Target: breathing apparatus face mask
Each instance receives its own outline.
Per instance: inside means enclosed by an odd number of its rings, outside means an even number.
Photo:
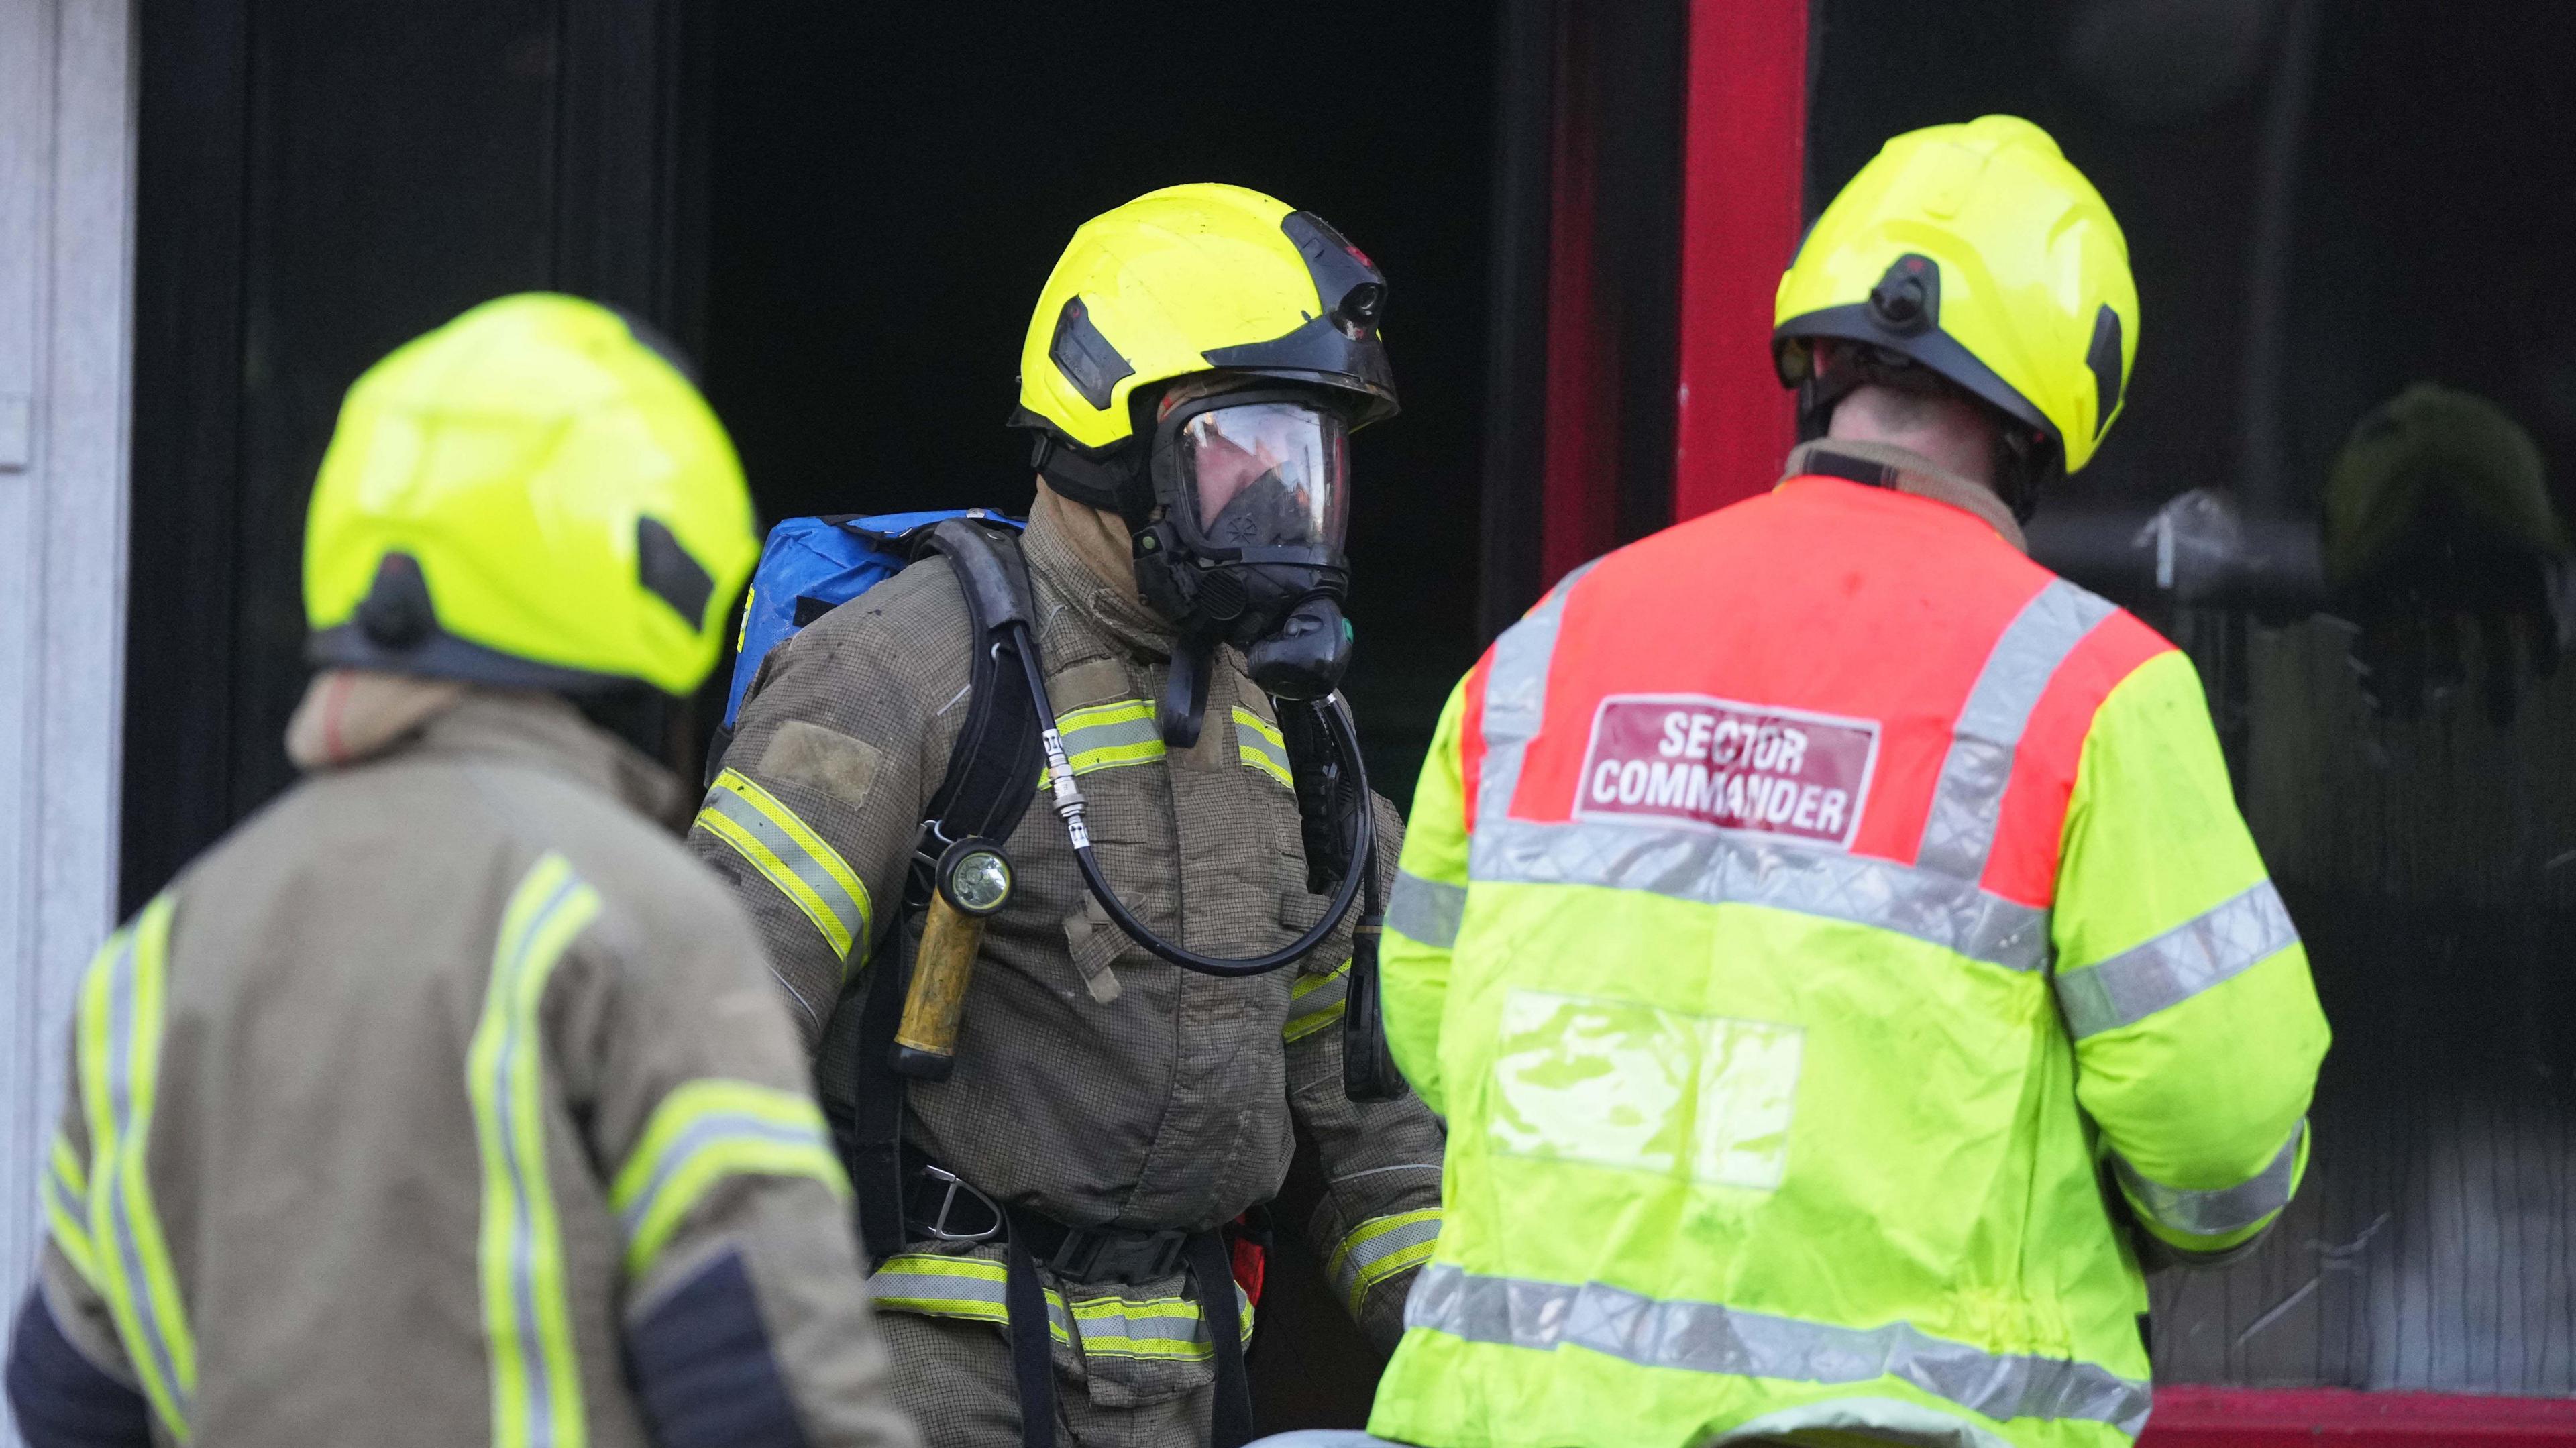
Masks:
[[[1158,421],[1149,467],[1161,516],[1134,536],[1138,583],[1146,601],[1179,626],[1186,642],[1204,649],[1222,640],[1245,650],[1251,679],[1268,694],[1297,701],[1331,694],[1349,663],[1351,632],[1342,612],[1349,572],[1343,550],[1349,490],[1348,418],[1307,389],[1281,387],[1234,390],[1168,404]]]

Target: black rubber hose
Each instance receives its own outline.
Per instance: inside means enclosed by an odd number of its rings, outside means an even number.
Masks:
[[[1248,977],[1280,969],[1304,958],[1340,925],[1352,909],[1365,877],[1373,876],[1374,808],[1355,730],[1338,700],[1327,701],[1321,710],[1337,753],[1356,784],[1359,800],[1358,833],[1345,874],[1321,921],[1292,942],[1262,956],[1234,959],[1204,956],[1163,939],[1143,924],[1119,899],[1101,871],[1090,844],[1082,800],[1054,724],[1055,717],[1031,640],[1021,627],[1018,652],[1038,709],[1056,810],[1063,819],[1087,887],[1114,924],[1149,953],[1183,969],[1216,977]]]

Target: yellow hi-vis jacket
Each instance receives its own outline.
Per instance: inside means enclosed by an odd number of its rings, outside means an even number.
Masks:
[[[2328,1037],[2301,947],[2234,805],[2204,700],[2188,660],[2137,620],[2034,565],[1967,510],[1832,476],[1798,476],[1764,497],[1666,530],[1577,573],[1499,640],[1449,700],[1418,789],[1383,950],[1387,1034],[1411,1084],[1448,1122],[1442,1235],[1408,1302],[1406,1334],[1380,1389],[1371,1432],[1421,1445],[1679,1445],[1791,1435],[2036,1448],[2125,1444],[2149,1415],[2143,1281],[2122,1214],[2183,1254],[2225,1254],[2261,1235],[2292,1196],[2307,1156],[2304,1115]]]

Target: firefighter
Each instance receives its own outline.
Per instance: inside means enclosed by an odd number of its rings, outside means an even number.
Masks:
[[[985,932],[949,1080],[903,1082],[884,1073],[884,1044],[840,1045],[859,1002],[905,970],[921,926],[897,922],[911,872],[973,704],[975,637],[952,560],[933,556],[815,620],[765,659],[691,840],[753,914],[812,1047],[827,1108],[902,1113],[899,1164],[855,1172],[899,1398],[937,1444],[1226,1444],[1249,1435],[1239,1350],[1249,1301],[1209,1252],[1217,1230],[1274,1197],[1302,1141],[1324,1185],[1307,1226],[1340,1299],[1373,1343],[1393,1345],[1406,1289],[1439,1227],[1439,1126],[1417,1100],[1355,1104],[1343,1093],[1341,1028],[1354,925],[1347,920],[1288,970],[1223,978],[1182,970],[1148,952],[1087,892],[1062,820],[1042,799],[1006,838],[1016,884]],[[1386,286],[1365,258],[1315,216],[1241,187],[1191,184],[1148,194],[1082,225],[1045,284],[1026,338],[1015,423],[1033,435],[1040,485],[1022,544],[1046,689],[1104,879],[1148,933],[1217,953],[1265,952],[1320,923],[1328,902],[1312,894],[1292,760],[1273,692],[1309,697],[1337,677],[1350,633],[1340,617],[1348,431],[1395,411],[1377,320]],[[1380,800],[1382,880],[1391,885],[1397,820]],[[1034,756],[1007,783],[1019,802],[1038,784]],[[1030,1262],[1018,1311],[1010,1263]]]
[[[2212,1262],[2249,1249],[2290,1202],[2311,1150],[2304,1115],[2328,1038],[2300,943],[2242,821],[2191,663],[2143,623],[2025,558],[2018,518],[2051,483],[2089,462],[2121,404],[2139,327],[2124,241],[2101,197],[2036,126],[1998,115],[1895,137],[1824,212],[1779,285],[1774,350],[1806,437],[1770,494],[1670,528],[1573,573],[1493,646],[1449,700],[1417,793],[1383,959],[1389,1043],[1413,1087],[1448,1120],[1447,1227],[1418,1285],[1370,1429],[1427,1446],[1843,1440],[2044,1446],[2126,1444],[2150,1409],[2140,1254]]]
[[[263,1445],[912,1445],[918,1438],[886,1399],[886,1363],[847,1226],[847,1188],[750,924],[671,834],[687,796],[654,762],[584,719],[646,689],[687,695],[708,672],[755,550],[749,496],[724,430],[660,344],[607,309],[565,296],[521,295],[490,302],[394,352],[353,386],[318,477],[305,534],[305,596],[317,674],[287,733],[304,780],[197,860],[106,943],[79,986],[67,1105],[43,1175],[51,1232],[12,1343],[7,1390],[30,1445]]]

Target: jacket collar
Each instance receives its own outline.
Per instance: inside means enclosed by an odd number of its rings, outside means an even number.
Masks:
[[[1166,659],[1172,654],[1177,630],[1136,596],[1132,584],[1123,589],[1104,577],[1065,534],[1060,509],[1077,506],[1057,499],[1051,509],[1042,498],[1023,537],[1023,551],[1038,592],[1042,618],[1056,611],[1047,594],[1069,606],[1080,621],[1141,659]]]
[[[2028,553],[2026,538],[2010,510],[1993,490],[1967,477],[1940,468],[1916,452],[1887,443],[1822,439],[1798,445],[1788,456],[1783,479],[1811,475],[1832,476],[1937,501],[1973,514],[2018,551]]]
[[[585,720],[570,702],[550,693],[490,688],[367,670],[332,669],[315,676],[290,723],[286,740],[291,760],[310,774],[408,754],[497,756],[521,761],[580,780],[659,822],[675,823],[688,803],[683,783],[656,761]]]

